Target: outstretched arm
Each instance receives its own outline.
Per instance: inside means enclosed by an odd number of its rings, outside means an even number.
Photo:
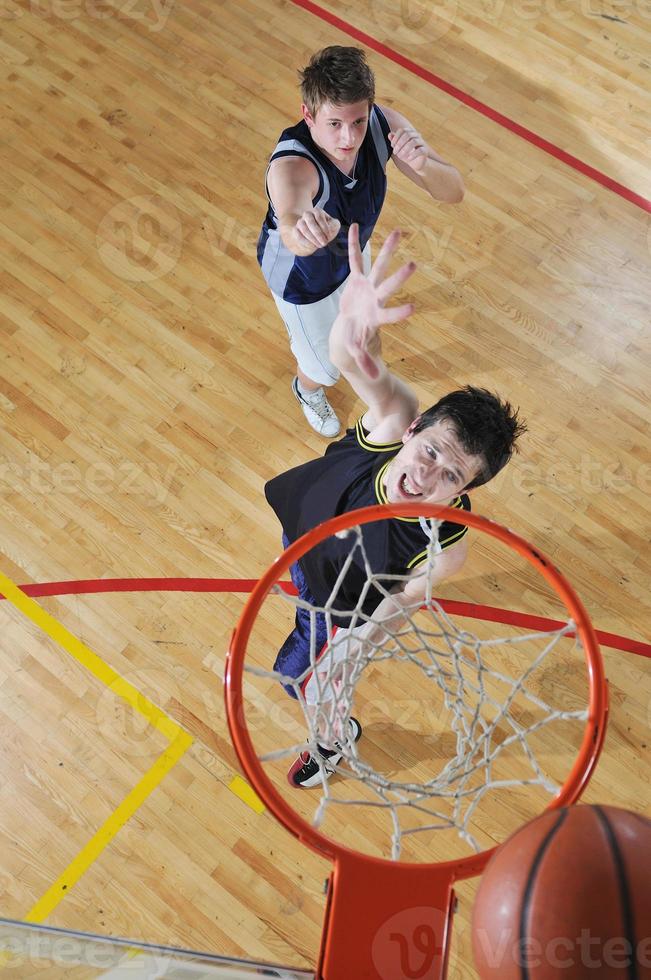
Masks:
[[[418,413],[418,404],[415,394],[410,387],[387,368],[382,358],[379,332],[381,325],[406,319],[413,311],[413,304],[387,308],[385,304],[402,286],[415,270],[415,263],[409,262],[392,275],[387,274],[389,263],[398,246],[401,233],[397,230],[391,233],[382,247],[368,277],[364,277],[358,227],[354,224],[350,227],[348,240],[350,275],[340,301],[339,314],[333,325],[330,336],[330,359],[349,382],[355,392],[367,406],[365,425],[374,441],[392,441],[401,437],[405,430]]]
[[[307,256],[328,245],[339,232],[340,222],[326,213],[323,209],[313,206],[312,201],[317,192],[319,183],[316,168],[308,159],[300,157],[280,157],[270,164],[267,179],[267,187],[270,199],[277,216],[282,241],[289,250],[299,256]]]

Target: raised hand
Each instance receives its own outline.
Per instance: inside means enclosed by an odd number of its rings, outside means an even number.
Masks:
[[[333,327],[334,341],[342,346],[348,355],[353,358],[361,372],[372,379],[379,377],[379,368],[374,358],[380,351],[378,331],[383,324],[397,322],[406,318],[413,312],[413,303],[387,308],[385,304],[402,286],[415,270],[416,264],[410,261],[392,274],[388,274],[389,264],[399,244],[400,232],[396,229],[386,238],[368,277],[364,277],[358,225],[352,224],[349,230],[348,239],[350,274],[340,300],[339,315]]]
[[[423,138],[418,131],[412,128],[401,128],[389,133],[389,139],[392,145],[394,157],[404,162],[415,172],[419,175],[425,168],[428,157],[427,147]]]

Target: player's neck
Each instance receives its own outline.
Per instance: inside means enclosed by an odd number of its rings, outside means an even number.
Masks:
[[[350,177],[355,175],[355,171],[359,154],[359,149],[355,154],[354,158],[351,164],[343,168],[339,163],[335,161],[335,164],[340,171],[346,176]]]
[[[312,140],[323,155],[327,157],[340,172],[345,176],[349,177],[354,174],[359,154],[359,148],[350,163],[344,163],[332,155],[318,143],[318,141],[314,139],[314,135],[311,133]]]

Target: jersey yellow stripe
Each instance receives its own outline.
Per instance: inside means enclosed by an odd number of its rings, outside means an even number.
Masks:
[[[467,532],[468,528],[465,526],[439,543],[443,551],[452,544],[464,536]],[[409,569],[413,569],[426,560],[428,554],[427,549],[417,555],[405,566]]]
[[[357,439],[360,446],[370,452],[374,452],[383,453],[392,450],[398,450],[402,445],[401,441],[383,444],[372,443],[367,438],[364,429],[361,416],[357,421],[355,426]]]
[[[389,503],[388,502],[383,484],[384,476],[391,460],[391,458],[381,467],[376,475],[375,482],[375,493],[378,503],[383,504]]]

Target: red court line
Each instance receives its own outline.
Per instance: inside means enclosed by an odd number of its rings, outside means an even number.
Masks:
[[[454,98],[460,102],[535,146],[638,207],[651,213],[651,201],[501,113],[471,96],[442,78],[318,5],[310,0],[290,0],[293,4],[302,8],[328,23]]]
[[[116,578],[27,584],[20,587],[25,594],[34,597],[106,593],[152,592],[225,593],[250,593],[257,583],[256,579],[187,578]],[[566,624],[562,621],[481,604],[441,599],[440,604],[446,612],[464,617],[485,620],[540,631],[557,629]],[[596,630],[596,634],[600,643],[610,648],[651,658],[651,644],[609,632]],[[291,583],[281,582],[284,591],[295,594],[295,589]]]

